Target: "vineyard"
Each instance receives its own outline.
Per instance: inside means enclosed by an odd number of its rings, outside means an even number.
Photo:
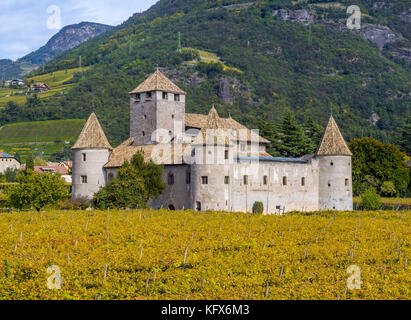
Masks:
[[[411,255],[411,211],[398,211],[292,214],[281,216],[263,216],[240,213],[194,212],[190,211],[180,212],[144,210],[140,211],[64,211],[0,213],[0,299],[171,299],[175,300],[222,299],[242,300],[312,299],[350,300],[355,299],[411,299],[411,278],[409,270],[409,259]],[[347,288],[348,268],[353,265],[360,267],[361,289]]]

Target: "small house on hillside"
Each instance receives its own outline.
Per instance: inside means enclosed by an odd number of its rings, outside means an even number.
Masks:
[[[47,84],[43,83],[36,83],[32,85],[32,89],[30,90],[33,92],[37,92],[35,93],[40,92],[44,92],[50,89]]]
[[[0,172],[1,174],[5,172],[8,168],[15,169],[20,169],[20,162],[14,157],[13,156],[3,152],[0,152]]]

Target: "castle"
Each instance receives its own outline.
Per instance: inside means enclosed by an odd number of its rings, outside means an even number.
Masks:
[[[331,117],[316,154],[297,159],[273,157],[265,151],[270,141],[260,137],[256,131],[248,129],[230,117],[221,119],[214,106],[208,115],[185,113],[186,93],[158,70],[130,93],[130,138],[115,148],[110,145],[94,113],[90,116],[73,148],[73,179],[72,192],[73,198],[92,198],[95,193],[115,177],[118,170],[126,160],[130,161],[134,154],[140,150],[144,152],[145,160],[164,165],[164,180],[168,187],[160,197],[151,201],[150,206],[154,209],[167,208],[171,210],[192,209],[200,211],[208,210],[238,212],[251,212],[255,202],[263,202],[265,214],[283,213],[296,210],[301,211],[329,210],[348,211],[353,210],[352,187],[352,155],[333,117]]]

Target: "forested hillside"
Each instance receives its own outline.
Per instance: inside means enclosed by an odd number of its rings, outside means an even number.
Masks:
[[[25,105],[7,107],[0,113],[0,125],[10,122],[68,118],[87,118],[92,111],[96,112],[111,142],[115,145],[129,136],[129,92],[155,70],[156,65],[188,93],[187,112],[207,113],[214,103],[221,116],[231,116],[249,126],[262,129],[264,136],[271,140],[277,129],[276,121],[290,108],[300,123],[305,124],[309,118],[323,127],[332,112],[348,140],[358,137],[371,136],[389,142],[396,142],[397,132],[405,123],[411,106],[410,62],[406,55],[410,46],[410,1],[391,1],[387,2],[357,1],[363,13],[361,30],[351,31],[344,27],[348,16],[346,10],[350,2],[328,3],[324,1],[250,1],[162,0],[145,13],[135,15],[123,24],[104,35],[92,39],[54,59],[38,74],[84,66],[93,66],[90,70],[74,77],[72,82],[77,84],[69,92],[40,101],[32,99]],[[214,57],[208,61],[204,55]]]

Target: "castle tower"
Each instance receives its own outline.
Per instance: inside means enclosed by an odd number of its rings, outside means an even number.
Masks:
[[[352,174],[352,154],[349,149],[333,117],[331,117],[328,124],[321,142],[315,157],[319,162],[319,210],[328,210],[349,211],[353,210]]]
[[[165,142],[163,137],[171,139],[175,137],[181,137],[185,129],[185,92],[182,90],[158,70],[148,78],[135,89],[129,93],[130,95],[130,137],[134,139],[134,145],[144,145],[157,143],[161,141]],[[152,137],[154,132],[158,133]]]
[[[77,141],[73,147],[73,160],[72,193],[72,198],[85,198],[92,199],[94,194],[99,191],[100,188],[106,185],[106,179],[104,171],[104,166],[109,160],[112,149],[95,114],[92,113],[79,136]]]
[[[233,138],[231,130],[225,128],[215,108],[213,106],[207,117],[206,123],[197,136],[192,144],[193,154],[195,161],[191,166],[192,188],[192,195],[191,204],[192,208],[198,211],[213,210],[221,211],[219,210],[230,211],[231,207],[230,188],[230,181],[232,177],[233,146],[231,142]]]

